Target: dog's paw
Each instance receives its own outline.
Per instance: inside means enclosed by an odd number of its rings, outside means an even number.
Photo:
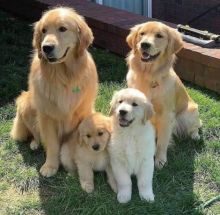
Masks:
[[[121,203],[126,203],[130,201],[131,199],[131,194],[127,192],[118,192],[117,197],[118,202]]]
[[[92,193],[94,190],[94,184],[89,182],[81,182],[81,186],[84,191],[88,193]]]
[[[45,177],[50,177],[56,174],[58,170],[58,166],[55,166],[49,165],[45,163],[41,168],[40,171],[41,175]]]
[[[143,200],[150,202],[154,202],[154,194],[151,192],[139,192],[139,195],[142,201]]]
[[[199,136],[198,132],[194,132],[191,134],[191,138],[194,140],[200,140],[200,134]]]
[[[157,156],[156,154],[155,161],[155,167],[158,169],[162,169],[167,162],[167,160],[166,156]]]
[[[33,139],[30,144],[31,151],[32,150],[37,150],[39,147],[39,143],[37,142]]]

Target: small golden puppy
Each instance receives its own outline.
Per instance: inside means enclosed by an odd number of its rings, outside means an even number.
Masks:
[[[183,135],[188,135],[194,139],[199,139],[198,129],[200,128],[202,124],[199,118],[198,106],[189,96],[183,84],[172,68],[175,61],[175,55],[183,46],[182,38],[178,32],[162,23],[158,22],[147,22],[133,27],[127,38],[127,42],[131,49],[132,49],[127,58],[129,69],[127,76],[127,81],[128,87],[136,88],[143,92],[152,102],[156,113],[152,121],[156,127],[157,137],[157,149],[155,161],[155,165],[159,168],[162,168],[167,161],[167,149],[170,142],[172,133],[182,136]]]
[[[20,96],[16,99],[16,105],[17,109],[16,116],[13,122],[13,126],[11,132],[11,137],[16,140],[19,141],[26,141],[30,136],[32,139],[30,145],[30,149],[34,150],[38,148],[40,144],[40,138],[39,129],[36,116],[36,111],[33,106],[31,102],[31,94],[28,90],[28,92],[23,91]]]
[[[111,122],[110,118],[105,116],[100,113],[95,113],[90,116],[81,122],[78,128],[73,134],[69,140],[62,145],[61,152],[61,162],[65,169],[70,173],[74,173],[75,169],[78,169],[79,178],[82,189],[88,193],[91,193],[94,189],[94,183],[93,178],[94,176],[93,171],[106,171],[109,184],[114,192],[117,192],[117,188],[110,164],[109,155],[107,151],[107,145],[110,140],[111,126]]]

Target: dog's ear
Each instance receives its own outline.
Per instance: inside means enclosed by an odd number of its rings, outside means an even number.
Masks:
[[[40,21],[39,21],[35,23],[34,24],[34,28],[33,39],[32,44],[34,49],[37,49],[38,53],[38,57],[41,58],[42,58],[41,49],[41,37],[42,37],[40,29]]]
[[[167,47],[169,54],[173,54],[177,53],[182,49],[183,45],[183,41],[180,33],[176,30],[169,27],[168,28],[168,47]]]
[[[112,99],[110,103],[110,107],[109,116],[112,116],[115,111],[116,107],[117,97],[118,96],[116,91],[113,95]]]
[[[79,145],[82,146],[84,144],[85,144],[83,128],[84,127],[83,122],[81,122],[78,127],[77,130],[77,137]]]
[[[79,40],[77,50],[77,56],[81,56],[85,49],[86,49],[92,44],[93,40],[94,39],[93,34],[91,30],[87,24],[84,20],[84,18],[78,15],[77,14],[78,18],[77,20],[78,32],[78,38]]]
[[[142,123],[145,124],[154,114],[154,109],[152,103],[151,104],[148,100],[144,105],[144,116],[142,120]]]
[[[131,49],[135,49],[136,46],[138,33],[140,29],[143,24],[139,24],[137,25],[136,25],[130,29],[130,32],[126,39],[127,44],[128,44]]]

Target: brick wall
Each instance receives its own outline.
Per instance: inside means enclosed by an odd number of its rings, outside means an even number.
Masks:
[[[188,21],[199,15],[208,9],[220,3],[220,0],[153,0],[152,3],[153,4],[152,8],[152,13],[153,17],[162,20],[170,22],[177,24],[187,24]],[[194,27],[203,30],[207,30],[212,32],[215,33],[220,34],[220,5],[218,8],[210,12],[196,21],[189,26]]]

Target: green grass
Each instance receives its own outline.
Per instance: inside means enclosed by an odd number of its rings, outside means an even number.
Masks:
[[[75,214],[98,214],[102,215],[109,214],[132,214],[175,215],[220,214],[220,203],[216,202],[205,209],[198,209],[198,206],[219,194],[220,186],[220,109],[219,96],[209,91],[187,84],[187,88],[190,94],[199,105],[202,120],[204,125],[201,131],[202,140],[197,142],[186,139],[175,139],[175,143],[169,148],[168,159],[169,165],[160,171],[155,171],[154,182],[155,203],[151,204],[143,202],[139,199],[135,178],[133,181],[133,193],[131,202],[123,205],[117,203],[116,196],[107,185],[105,175],[100,173],[95,175],[95,192],[89,195],[81,190],[77,177],[70,176],[61,168],[56,176],[48,179],[39,176],[39,169],[45,159],[44,151],[40,149],[34,152],[29,149],[28,143],[16,143],[10,139],[9,134],[15,112],[13,99],[26,87],[31,47],[32,30],[29,23],[16,19],[5,13],[0,12],[0,27],[1,31],[0,40],[1,47],[0,56],[0,126],[0,215],[25,214],[29,215],[40,214]],[[114,91],[126,85],[124,79],[127,70],[124,59],[102,50],[91,48],[91,52],[97,64],[100,80],[99,94],[96,103],[96,109],[108,115],[110,100]]]

